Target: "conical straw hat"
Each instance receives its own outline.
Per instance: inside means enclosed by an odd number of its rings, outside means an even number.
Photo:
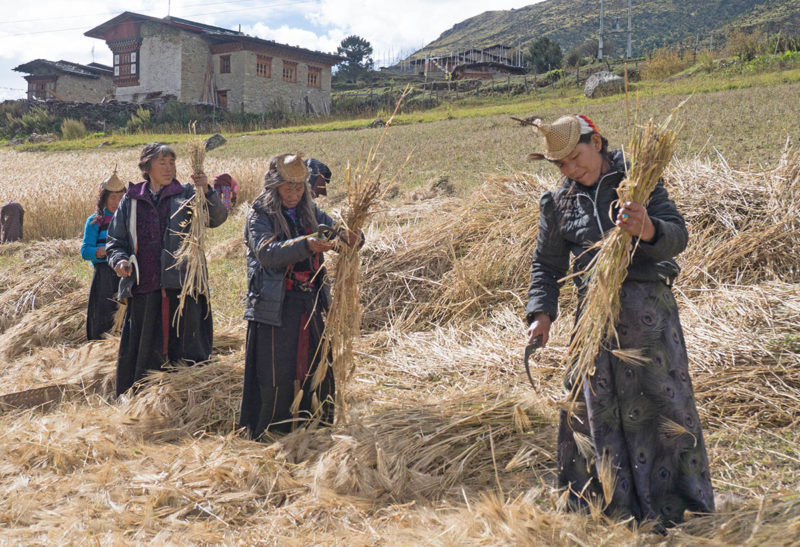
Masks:
[[[101,184],[102,189],[111,192],[120,192],[125,190],[125,186],[123,182],[119,179],[116,173],[116,167],[112,174],[104,180]]]
[[[582,132],[582,128],[578,116],[570,115],[560,118],[551,124],[546,124],[540,119],[533,120],[533,124],[542,136],[544,143],[544,151],[540,153],[532,153],[528,155],[528,160],[539,160],[546,159],[550,161],[556,161],[562,159],[570,154],[578,143]]]

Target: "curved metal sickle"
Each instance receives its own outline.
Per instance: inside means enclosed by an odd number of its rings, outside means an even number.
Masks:
[[[533,380],[530,370],[529,361],[531,355],[541,346],[542,338],[541,336],[537,336],[533,341],[533,342],[525,347],[524,356],[524,364],[526,373],[530,383],[535,389],[536,386]]]

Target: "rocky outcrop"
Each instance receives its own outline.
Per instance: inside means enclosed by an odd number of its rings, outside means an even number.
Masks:
[[[624,79],[610,72],[602,71],[593,74],[587,79],[584,91],[584,95],[589,98],[601,97],[618,93],[624,91]]]

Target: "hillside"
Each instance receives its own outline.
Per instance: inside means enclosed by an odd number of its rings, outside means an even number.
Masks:
[[[655,48],[698,37],[708,45],[712,33],[716,43],[720,43],[730,28],[749,29],[759,28],[771,32],[800,33],[800,0],[648,0],[634,2],[632,8],[633,30],[632,48],[634,56],[640,56]],[[559,43],[565,51],[597,35],[599,23],[599,2],[595,0],[549,0],[519,9],[499,11],[488,11],[460,22],[411,57],[420,57],[426,52],[440,54],[463,48],[488,46],[499,43],[523,47],[542,36],[547,36]],[[627,27],[627,2],[623,0],[606,0],[606,24],[611,26],[618,16],[621,29]],[[626,37],[623,32],[610,37],[620,53],[624,50]]]

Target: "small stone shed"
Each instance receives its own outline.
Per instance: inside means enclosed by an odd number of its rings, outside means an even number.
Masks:
[[[114,84],[112,80],[113,71],[111,67],[95,63],[84,65],[63,60],[53,61],[42,59],[37,59],[17,66],[12,70],[29,74],[24,77],[28,84],[27,99],[74,101],[97,103],[114,96]]]

